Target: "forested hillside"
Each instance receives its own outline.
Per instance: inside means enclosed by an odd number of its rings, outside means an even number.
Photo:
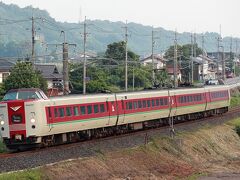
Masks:
[[[83,31],[83,23],[78,23],[56,22],[49,14],[47,11],[30,7],[20,8],[16,5],[7,5],[1,2],[0,3],[0,57],[23,57],[30,56],[31,52],[31,27],[32,23],[31,18],[34,15],[35,21],[36,36],[38,37],[37,46],[37,54],[40,55],[45,53],[47,43],[63,43],[63,36],[61,36],[61,31],[65,31],[67,42],[77,44],[77,49],[82,51],[83,43],[83,39],[82,35]],[[114,22],[98,20],[87,20],[87,32],[89,33],[87,39],[87,50],[99,53],[105,51],[108,44],[117,41],[124,40],[124,28],[125,24],[122,22]],[[151,53],[152,27],[130,22],[128,25],[129,41],[129,48],[133,51],[142,56]],[[154,50],[156,53],[160,53],[166,50],[169,46],[173,44],[174,35],[174,31],[169,31],[159,27],[154,29],[155,42],[155,46]],[[216,51],[217,47],[217,38],[219,34],[212,32],[207,32],[204,34],[205,40],[205,49],[208,51]],[[185,33],[180,33],[177,35],[179,44],[183,44],[190,43],[191,40],[189,31]],[[225,47],[225,51],[229,51],[230,43],[230,37],[223,38],[223,44]],[[201,47],[201,34],[197,34],[197,41]],[[233,50],[235,47],[235,42],[233,45]]]

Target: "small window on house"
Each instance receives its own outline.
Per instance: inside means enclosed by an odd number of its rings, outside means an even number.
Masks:
[[[86,110],[85,106],[81,106],[80,109],[82,115],[86,114]]]
[[[71,108],[72,107],[66,107],[66,116],[71,116],[72,115]]]
[[[9,73],[3,73],[2,75],[3,83],[9,75]]]
[[[92,113],[92,105],[88,105],[87,108],[87,113],[90,114]]]
[[[74,116],[78,116],[79,115],[79,111],[78,106],[74,106],[73,109]]]
[[[60,117],[64,117],[64,108],[59,108],[58,111],[59,111],[59,115]]]
[[[105,112],[105,109],[104,104],[100,104],[100,111],[101,113]]]
[[[98,113],[99,111],[99,109],[98,105],[94,105],[94,113]]]

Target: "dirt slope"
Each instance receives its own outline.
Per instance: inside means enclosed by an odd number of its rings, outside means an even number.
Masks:
[[[240,173],[240,139],[233,129],[233,126],[227,125],[223,125],[212,128],[205,128],[193,133],[186,132],[179,134],[173,139],[167,137],[163,137],[156,139],[150,141],[148,145],[139,147],[132,149],[126,149],[115,152],[107,153],[99,151],[97,156],[89,158],[69,161],[49,166],[43,167],[42,169],[46,179],[187,179],[195,179],[199,176],[215,173],[219,174],[230,173]]]

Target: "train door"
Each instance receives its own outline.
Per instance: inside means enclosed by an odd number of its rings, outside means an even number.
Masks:
[[[177,103],[176,94],[177,93],[174,92],[170,93],[169,100],[170,114],[172,116],[176,116],[177,114]]]
[[[117,102],[115,101],[107,101],[106,104],[107,102],[108,115],[109,113],[108,126],[109,124],[114,125],[114,124],[110,122],[116,122],[118,119],[118,109]]]
[[[121,101],[119,101],[119,110],[118,108],[119,112],[119,122],[118,120],[119,124],[124,124],[125,118],[125,112],[126,110],[124,98],[125,100],[126,98],[127,97],[123,98],[125,97],[121,97]]]

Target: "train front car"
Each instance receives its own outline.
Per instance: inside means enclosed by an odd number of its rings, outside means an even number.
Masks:
[[[11,90],[4,96],[3,100],[0,104],[0,129],[3,140],[6,145],[9,149],[16,150],[22,150],[28,148],[35,147],[38,143],[38,137],[36,136],[38,129],[38,123],[36,117],[36,111],[37,107],[35,107],[36,101],[43,100],[47,99],[46,95],[39,89],[32,88],[30,89],[21,89]]]

